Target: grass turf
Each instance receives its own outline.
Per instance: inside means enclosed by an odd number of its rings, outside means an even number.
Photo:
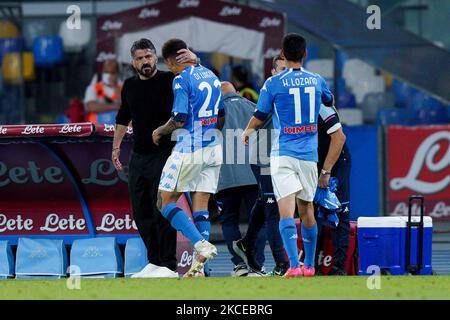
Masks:
[[[68,290],[66,284],[68,279],[48,280],[8,280],[0,281],[0,299],[159,299],[163,300],[206,299],[234,300],[245,299],[257,300],[262,299],[300,300],[309,299],[450,299],[450,276],[382,276],[381,281],[381,289],[370,290],[366,287],[368,277],[325,277],[285,279],[281,278],[230,278],[156,279],[130,279],[126,278],[110,279],[81,279],[81,290]]]

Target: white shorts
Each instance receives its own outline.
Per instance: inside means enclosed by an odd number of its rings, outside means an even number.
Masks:
[[[271,157],[271,170],[272,182],[275,196],[277,201],[291,194],[296,194],[296,197],[304,201],[312,202],[314,198],[318,183],[318,175],[317,164],[316,162],[300,160],[289,156],[281,156],[277,157]]]
[[[159,190],[167,191],[188,192],[199,192],[216,193],[218,185],[218,181],[222,162],[222,145],[214,146],[203,148],[191,153],[182,153],[174,150],[166,162],[162,172],[159,186]]]

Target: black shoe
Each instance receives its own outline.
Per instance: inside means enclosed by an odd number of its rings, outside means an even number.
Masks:
[[[242,263],[240,263],[234,267],[232,274],[233,277],[240,277],[247,276],[249,273],[248,269],[246,264],[241,262]]]
[[[344,269],[337,267],[333,266],[329,272],[328,273],[329,276],[346,276],[347,274]]]
[[[273,270],[267,275],[271,276],[278,276],[282,277],[286,272],[289,266],[285,263],[281,263],[283,264],[277,264]]]
[[[245,247],[242,240],[236,240],[238,241],[233,241],[233,249],[238,256],[242,258],[248,267],[250,271],[248,272],[253,271],[261,273],[262,269],[258,262],[257,262],[255,257],[254,252]]]

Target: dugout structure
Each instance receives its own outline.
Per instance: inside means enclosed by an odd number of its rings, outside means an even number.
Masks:
[[[164,42],[171,38],[180,38],[196,51],[207,52],[216,52],[252,61],[252,72],[262,77],[269,77],[273,57],[280,52],[281,40],[285,32],[285,18],[283,14],[265,10],[252,8],[248,6],[214,0],[167,0],[100,17],[97,21],[97,51],[96,60],[98,68],[105,59],[116,59],[123,63],[130,63],[130,49],[133,42],[143,37],[148,38],[153,42],[157,50],[158,56]]]

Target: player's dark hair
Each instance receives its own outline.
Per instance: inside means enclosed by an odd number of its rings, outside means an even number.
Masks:
[[[249,80],[249,73],[248,69],[245,66],[241,65],[237,65],[239,66],[234,66],[232,69],[232,76],[237,80],[245,84],[248,84]]]
[[[170,39],[163,45],[162,50],[162,55],[164,59],[173,58],[175,58],[178,54],[177,52],[182,49],[186,49],[188,48],[186,44],[183,40],[177,39]]]
[[[148,49],[156,53],[156,51],[155,47],[151,41],[149,39],[141,38],[141,39],[134,42],[130,50],[132,58],[133,57],[134,57],[135,52],[138,50],[143,50]]]
[[[284,57],[289,61],[296,62],[301,62],[305,54],[306,48],[306,40],[301,35],[294,33],[290,33],[285,35],[282,42],[282,48]]]
[[[277,61],[281,61],[284,60],[280,54],[276,55],[273,59],[272,64],[272,68],[275,69],[276,69],[277,65]]]

